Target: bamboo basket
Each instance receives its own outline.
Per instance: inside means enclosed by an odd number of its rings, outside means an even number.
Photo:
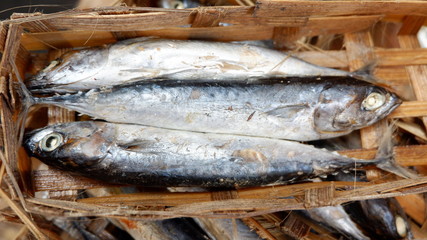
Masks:
[[[341,204],[351,201],[378,198],[397,197],[409,216],[421,226],[425,220],[425,204],[420,194],[427,191],[426,167],[427,163],[427,145],[422,144],[426,138],[427,116],[427,49],[421,49],[416,36],[419,29],[427,23],[427,1],[340,1],[260,0],[253,6],[200,7],[193,9],[172,10],[140,7],[125,7],[73,10],[51,14],[12,14],[11,20],[3,21],[0,26],[1,77],[0,81],[1,141],[1,163],[0,175],[2,182],[0,195],[37,237],[44,238],[44,234],[31,220],[30,214],[71,217],[86,216],[100,216],[131,220],[183,217],[242,218],[269,239],[276,239],[263,230],[259,215],[273,223],[281,222],[273,217],[275,212]],[[291,50],[291,54],[317,65],[354,71],[373,61],[378,62],[374,74],[405,99],[404,103],[387,118],[400,120],[400,127],[416,136],[421,144],[395,147],[396,160],[400,165],[416,167],[420,173],[419,179],[403,179],[371,169],[372,181],[367,183],[337,182],[306,183],[283,186],[250,188],[224,191],[192,193],[186,192],[160,192],[146,191],[136,194],[125,194],[76,200],[79,190],[113,186],[107,184],[62,172],[54,169],[34,170],[32,165],[39,163],[25,154],[19,141],[23,123],[19,121],[22,106],[12,83],[20,81],[42,69],[48,62],[71,48],[97,46],[139,36],[154,36],[178,39],[200,39],[218,41],[273,40],[276,48]],[[385,120],[375,125],[361,130],[362,149],[341,151],[346,156],[370,159],[374,158],[377,139],[381,136]],[[54,107],[28,114],[27,126],[34,128],[48,124],[75,120],[75,113]],[[318,36],[341,36],[334,50],[321,50],[301,44],[298,40]],[[423,123],[419,125],[408,124],[406,120],[414,118]],[[307,237],[308,231],[300,231],[308,239],[318,239]]]

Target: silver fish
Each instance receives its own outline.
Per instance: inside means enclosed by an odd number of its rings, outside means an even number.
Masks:
[[[96,118],[118,123],[129,123],[173,129],[202,132],[233,134],[303,141],[315,140],[335,137],[347,134],[356,129],[368,126],[385,117],[402,102],[396,95],[382,88],[353,78],[333,77],[316,78],[300,78],[268,79],[252,82],[219,82],[165,81],[150,83],[133,84],[105,89],[96,89],[69,95],[64,95],[49,97],[34,98],[34,103],[45,104],[51,104],[67,108]]]
[[[346,236],[350,236],[358,240],[367,240],[371,239],[362,233],[362,232],[345,211],[342,206],[338,205],[339,206],[330,206],[318,208],[310,209],[306,210],[309,213],[310,217],[317,221],[325,224],[335,229],[339,232]]]
[[[90,89],[157,78],[163,78],[179,80],[192,80],[207,79],[211,81],[220,80],[245,80],[252,78],[278,76],[348,76],[348,72],[317,66],[290,56],[286,53],[255,46],[231,43],[149,38],[136,38],[123,41],[110,45],[69,52],[56,60],[52,61],[48,66],[28,81],[28,88],[35,92],[70,92]]]
[[[38,158],[49,165],[89,177],[113,183],[118,183],[153,186],[243,187],[289,183],[350,168],[376,164],[377,166],[389,161],[389,157],[379,157],[375,160],[359,160],[345,157],[338,154],[296,142],[266,138],[262,138],[220,134],[207,134],[191,132],[179,131],[125,124],[117,124],[102,122],[75,122],[55,125],[34,131],[27,136],[24,145],[29,154]]]

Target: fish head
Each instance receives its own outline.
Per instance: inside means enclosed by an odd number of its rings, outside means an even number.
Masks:
[[[82,168],[87,168],[99,162],[105,158],[112,143],[105,139],[105,133],[102,127],[102,123],[84,122],[74,122],[76,123],[61,124],[49,126],[26,134],[24,141],[24,146],[29,155],[37,158],[43,162],[51,166],[66,170],[77,171]]]
[[[94,48],[77,51],[71,51],[64,54],[60,57],[50,62],[50,64],[27,81],[27,87],[34,92],[43,92],[43,89],[59,85],[66,85],[72,83],[78,82],[85,79],[90,79],[92,76],[101,71],[102,67],[105,66],[108,61],[108,52],[102,46],[97,48]]]
[[[331,84],[324,88],[319,98],[319,103],[314,113],[314,124],[316,129],[320,132],[344,132],[362,128],[373,124],[387,116],[403,102],[393,93],[381,87],[365,82],[358,81],[342,84]]]
[[[375,227],[376,234],[385,238],[383,239],[402,239],[407,237],[412,236],[412,234],[408,220],[404,211],[395,198],[389,198],[387,199],[373,199],[362,201],[361,200],[360,204],[364,213],[366,217]]]

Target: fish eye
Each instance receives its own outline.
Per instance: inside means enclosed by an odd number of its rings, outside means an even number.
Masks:
[[[40,146],[43,151],[51,152],[52,151],[59,147],[62,143],[63,141],[63,137],[61,134],[57,133],[54,132],[47,135],[41,140]]]
[[[400,216],[396,216],[395,223],[398,235],[402,237],[406,237],[407,233],[407,229],[406,227],[405,220]]]
[[[377,92],[372,92],[363,100],[362,105],[363,109],[366,110],[375,110],[385,104],[386,98],[384,95]]]

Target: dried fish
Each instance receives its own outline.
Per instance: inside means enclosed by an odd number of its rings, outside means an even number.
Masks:
[[[347,134],[354,130],[368,126],[385,117],[402,102],[396,95],[384,89],[363,81],[348,77],[323,77],[321,78],[299,78],[269,79],[253,82],[216,82],[166,81],[118,86],[106,89],[104,88],[68,95],[34,98],[34,102],[41,104],[51,104],[67,108],[96,118],[118,123],[129,123],[180,130],[244,135],[303,141],[315,140],[335,137]]]
[[[340,170],[369,165],[379,165],[389,162],[389,157],[379,157],[375,160],[359,160],[345,157],[338,154],[296,142],[266,138],[249,137],[234,135],[212,134],[178,131],[125,124],[117,124],[102,122],[74,122],[56,125],[34,131],[26,137],[25,147],[30,154],[38,158],[47,164],[68,171],[109,182],[151,186],[189,186],[212,187],[242,187],[290,183],[299,180],[336,172]]]
[[[370,238],[364,235],[358,227],[352,220],[348,214],[347,214],[342,206],[338,205],[339,206],[330,206],[318,208],[310,209],[307,210],[311,218],[335,229],[342,234],[346,236],[350,236],[358,240],[369,240]]]
[[[279,76],[347,76],[352,74],[347,72],[314,65],[293,57],[285,53],[265,48],[244,44],[198,41],[161,39],[153,38],[136,38],[118,42],[108,46],[92,48],[69,52],[56,60],[52,61],[48,66],[28,81],[28,88],[35,92],[71,92],[79,90],[85,90],[107,86],[115,85],[159,78],[181,80],[192,80],[207,79],[211,81],[220,80],[246,80],[252,78]]]

